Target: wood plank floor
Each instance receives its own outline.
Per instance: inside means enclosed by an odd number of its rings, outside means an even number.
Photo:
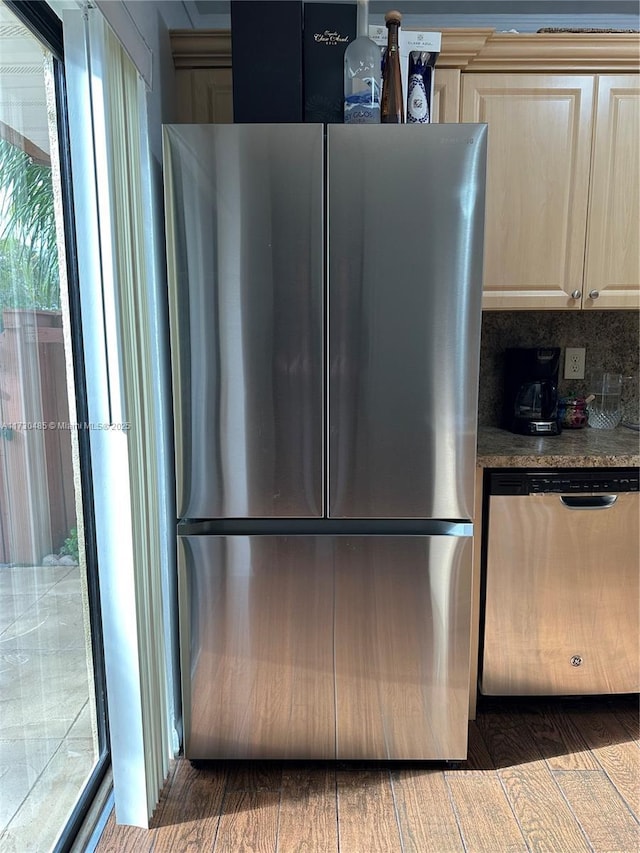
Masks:
[[[551,853],[637,853],[640,849],[640,751],[637,696],[551,700],[481,699],[476,722],[470,723],[469,760],[459,765],[387,762],[327,763],[291,762],[210,762],[197,771],[184,758],[174,761],[149,830],[118,826],[111,814],[97,849],[98,853],[254,853],[513,853],[530,850]]]

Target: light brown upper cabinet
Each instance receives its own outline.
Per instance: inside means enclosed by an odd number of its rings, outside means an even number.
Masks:
[[[584,307],[616,308],[623,307],[639,307],[640,271],[640,78],[636,75],[602,75],[597,78],[597,97],[593,141],[584,282]]]
[[[466,73],[462,75],[461,120],[489,123],[484,291],[483,307],[490,309],[526,309],[627,308],[640,306],[639,231],[640,173],[638,163],[639,99],[637,76]]]
[[[487,122],[489,127],[484,275],[484,308],[566,308],[581,303],[592,128],[593,76],[497,74],[463,74],[461,116],[465,122]]]

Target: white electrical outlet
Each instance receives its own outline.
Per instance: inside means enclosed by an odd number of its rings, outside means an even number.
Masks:
[[[586,352],[585,348],[577,348],[567,347],[565,350],[565,356],[564,379],[584,379],[585,375],[585,364]]]

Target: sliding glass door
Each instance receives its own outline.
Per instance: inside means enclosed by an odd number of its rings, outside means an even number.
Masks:
[[[89,460],[90,426],[87,422],[81,352],[79,302],[74,264],[73,228],[62,63],[62,25],[46,3],[0,3],[0,367],[0,850],[66,850],[108,763],[106,720]]]

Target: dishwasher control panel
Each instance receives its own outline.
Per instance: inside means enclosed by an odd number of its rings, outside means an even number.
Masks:
[[[581,493],[608,493],[639,492],[640,470],[633,469],[599,468],[601,469],[571,469],[540,471],[533,470],[494,472],[489,475],[489,494],[494,495],[524,495],[540,493],[558,493],[562,494]]]

